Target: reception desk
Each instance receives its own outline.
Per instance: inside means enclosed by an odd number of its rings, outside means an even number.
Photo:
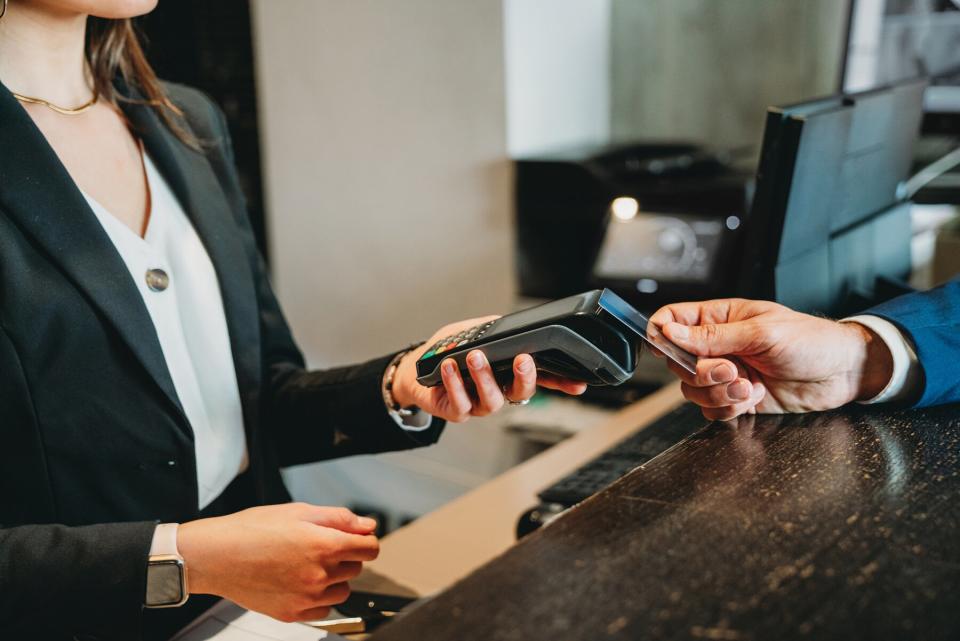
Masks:
[[[511,486],[519,494],[546,486],[574,458],[591,459],[590,442],[601,449],[681,402],[674,385],[622,414],[579,446],[568,441],[525,464],[528,478],[549,468],[555,471],[523,486],[524,469],[518,468],[512,483],[499,479],[384,540],[383,555],[366,578],[423,595],[450,587],[373,635],[376,641],[420,640],[586,639],[960,639],[960,409],[955,406],[917,411],[854,407],[823,414],[745,417],[732,424],[713,423],[515,545],[504,538],[503,527],[534,501],[532,495],[502,504]],[[413,543],[418,530],[426,540]]]

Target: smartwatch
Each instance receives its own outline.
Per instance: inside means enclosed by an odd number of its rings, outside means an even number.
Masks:
[[[163,608],[180,607],[188,601],[189,593],[184,559],[179,553],[176,545],[178,524],[161,524],[156,527],[148,561],[146,588],[144,606],[148,608]]]

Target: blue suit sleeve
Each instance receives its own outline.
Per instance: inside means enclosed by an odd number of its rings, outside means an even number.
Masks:
[[[865,312],[885,319],[897,326],[913,343],[924,375],[922,386],[914,406],[921,407],[960,401],[960,279],[956,279],[931,290],[904,295],[870,309]]]

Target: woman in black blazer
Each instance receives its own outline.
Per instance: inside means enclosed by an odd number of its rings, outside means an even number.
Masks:
[[[0,0],[0,295],[0,638],[139,638],[163,638],[212,601],[201,596],[176,609],[143,609],[164,602],[163,593],[179,602],[181,564],[163,564],[157,550],[183,556],[189,593],[224,597],[282,619],[318,618],[348,594],[347,582],[378,552],[373,523],[342,509],[292,504],[278,472],[283,466],[349,455],[419,447],[437,440],[444,420],[461,421],[531,397],[537,383],[577,394],[584,388],[576,382],[538,377],[529,355],[517,356],[513,387],[502,392],[485,362],[470,370],[477,391],[471,394],[457,371],[445,371],[443,387],[427,389],[416,384],[414,364],[423,347],[343,368],[308,372],[269,284],[248,223],[223,115],[202,93],[157,82],[136,41],[128,18],[151,10],[156,0]],[[244,453],[242,470],[218,497],[200,506],[197,474],[196,437],[153,317],[122,254],[92,209],[91,193],[129,230],[142,237],[152,223],[147,158],[153,164],[187,216],[215,272],[234,371],[204,371],[203,376],[235,377]],[[147,273],[148,285],[159,295],[170,283],[193,275]],[[410,429],[401,415],[416,407],[432,424]],[[173,525],[172,550],[163,548],[157,523]],[[467,321],[440,329],[435,339],[474,323]]]

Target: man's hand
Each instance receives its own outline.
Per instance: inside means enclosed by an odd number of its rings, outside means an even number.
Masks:
[[[416,362],[436,341],[499,317],[491,316],[463,321],[445,326],[439,330],[422,346],[406,355],[398,365],[393,388],[394,399],[402,406],[416,406],[430,414],[454,422],[464,422],[472,416],[484,416],[494,413],[503,407],[507,398],[518,403],[533,396],[538,385],[574,395],[582,394],[587,388],[585,383],[537,372],[534,360],[529,354],[519,354],[513,360],[513,380],[508,389],[502,390],[496,380],[492,368],[481,349],[472,350],[466,358],[472,385],[467,386],[453,358],[445,359],[440,366],[443,384],[428,389],[417,381]]]
[[[864,326],[854,323],[842,323],[793,311],[779,304],[739,299],[725,299],[702,302],[668,305],[657,311],[650,319],[671,341],[700,357],[695,376],[669,361],[667,366],[682,379],[682,392],[687,399],[701,406],[706,417],[713,420],[728,420],[745,413],[780,413],[817,411],[838,407],[854,400],[872,398],[885,386],[892,373],[892,358],[884,342]]]
[[[320,507],[298,503],[251,508],[228,516],[198,520],[180,525],[178,532],[178,548],[185,561],[190,592],[222,596],[244,607],[284,621],[316,620],[327,616],[330,606],[343,602],[349,595],[348,581],[360,573],[362,562],[376,559],[380,545],[372,533],[377,525],[372,519],[357,516],[345,508]]]

